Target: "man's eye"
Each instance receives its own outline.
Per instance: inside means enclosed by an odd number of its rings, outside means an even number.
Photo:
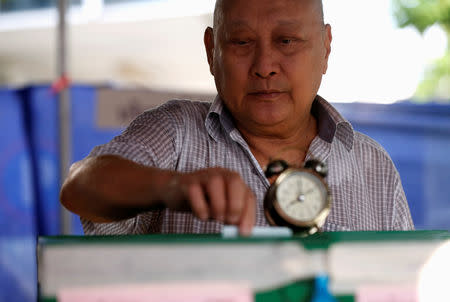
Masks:
[[[235,39],[231,41],[233,45],[234,44],[240,46],[244,46],[248,44],[249,44],[249,40],[245,40],[244,38],[244,40],[240,39]]]
[[[281,39],[281,43],[287,45],[293,44],[292,43],[296,40],[289,38],[283,38],[285,39]]]

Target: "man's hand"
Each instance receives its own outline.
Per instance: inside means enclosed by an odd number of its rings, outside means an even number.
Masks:
[[[254,194],[242,179],[238,173],[222,168],[208,168],[190,173],[186,173],[174,174],[173,179],[168,186],[166,198],[164,198],[165,205],[169,208],[175,210],[191,210],[195,216],[202,220],[206,220],[210,218],[228,224],[238,225],[241,235],[250,235],[252,228],[255,223],[256,205],[256,200]]]
[[[192,211],[193,215],[203,220],[212,219],[228,224],[238,225],[242,235],[249,235],[255,222],[256,210],[256,201],[253,193],[242,179],[238,173],[222,168],[209,168],[189,173],[183,173],[143,166],[118,156],[110,155],[104,155],[92,158],[88,158],[72,166],[70,173],[64,184],[60,194],[61,202],[66,208],[86,219],[96,222],[112,222],[134,217],[140,213],[166,207],[173,210],[184,211]]]

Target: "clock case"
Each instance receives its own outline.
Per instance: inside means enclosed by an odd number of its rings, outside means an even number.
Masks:
[[[296,168],[290,167],[283,161],[279,161],[276,164],[275,173],[269,171],[270,163],[266,172],[266,176],[270,177],[276,174],[280,174],[276,180],[269,188],[265,196],[264,203],[264,210],[266,218],[271,225],[278,226],[289,227],[297,235],[307,236],[318,232],[323,225],[330,211],[332,199],[329,188],[325,180],[328,171],[325,164],[317,160],[310,160],[305,163],[304,168]],[[323,208],[315,218],[309,221],[300,221],[287,216],[281,208],[277,200],[276,194],[277,190],[281,183],[293,173],[296,173],[301,172],[313,174],[323,185],[327,193],[325,204]]]

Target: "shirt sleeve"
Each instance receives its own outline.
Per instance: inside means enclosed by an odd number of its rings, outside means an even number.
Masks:
[[[414,226],[406,197],[402,184],[400,175],[394,163],[388,153],[380,146],[383,156],[383,168],[381,169],[383,177],[385,190],[385,196],[389,203],[388,212],[390,217],[387,230],[400,231],[405,231],[414,230]]]
[[[399,230],[403,231],[414,230],[414,226],[407,200],[403,189],[399,175],[397,171],[395,171],[394,196],[393,222],[392,224],[394,230]]]
[[[104,155],[116,155],[146,166],[151,166],[163,169],[175,169],[177,158],[177,139],[183,137],[182,128],[176,125],[182,125],[182,114],[180,114],[179,106],[176,102],[171,101],[155,109],[147,111],[137,117],[127,128],[124,132],[107,143],[94,148],[89,155],[89,157]],[[147,233],[160,218],[160,211],[154,211],[141,214],[131,219],[110,223],[95,223],[85,219],[81,218],[82,227],[86,235],[140,234]]]
[[[182,116],[178,104],[172,101],[162,105],[155,109],[147,111],[140,115],[128,126],[124,132],[107,143],[96,147],[92,150],[89,156],[110,155],[117,155],[143,165],[158,167],[164,169],[174,169],[177,161],[177,143],[179,138],[183,137],[182,128],[176,125],[183,125]]]

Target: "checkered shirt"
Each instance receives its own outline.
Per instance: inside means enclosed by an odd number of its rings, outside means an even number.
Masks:
[[[270,185],[262,169],[250,150],[246,142],[235,127],[230,114],[218,96],[212,103],[183,100],[172,100],[154,109],[148,110],[136,118],[123,133],[104,145],[95,147],[89,156],[96,156],[108,154],[118,155],[143,165],[185,172],[192,172],[199,169],[219,166],[238,172],[253,191],[257,199],[256,226],[268,226],[263,209],[264,196]],[[335,108],[318,95],[312,105],[312,111],[318,122],[318,134],[311,143],[307,158],[315,158],[327,163],[329,170],[327,180],[333,199],[331,211],[323,227],[323,231],[391,230],[410,230],[414,228],[409,209],[398,172],[386,151],[375,141],[363,134],[353,130],[351,124],[340,115]],[[100,235],[115,234],[180,233],[216,233],[221,231],[222,224],[215,221],[201,221],[189,213],[166,209],[142,213],[131,219],[110,223],[95,223],[81,218],[85,234],[95,234]]]

